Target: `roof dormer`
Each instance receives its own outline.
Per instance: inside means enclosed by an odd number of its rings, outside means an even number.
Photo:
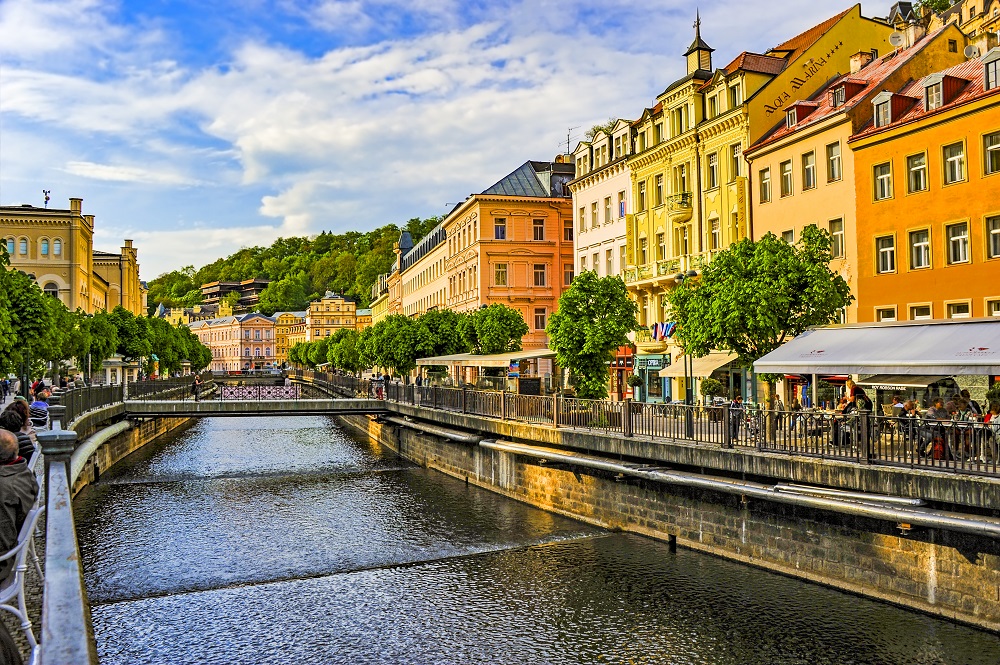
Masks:
[[[841,83],[834,87],[830,90],[831,100],[831,106],[835,108],[841,106],[865,89],[868,85],[866,81],[855,79],[844,79]]]
[[[875,127],[885,127],[902,117],[917,101],[917,99],[888,91],[882,91],[871,100],[874,108],[874,119]]]
[[[791,129],[797,124],[801,122],[808,116],[818,108],[818,103],[810,101],[796,101],[786,112],[786,126]]]
[[[925,111],[930,111],[948,104],[955,99],[968,84],[968,80],[962,79],[942,73],[935,73],[925,78],[922,83],[924,89],[923,98]]]
[[[985,69],[984,74],[985,78],[984,82],[985,86],[985,90],[989,90],[1000,87],[1000,47],[995,47],[988,52],[981,60]]]

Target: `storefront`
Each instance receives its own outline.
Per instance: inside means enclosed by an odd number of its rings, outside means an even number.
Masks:
[[[724,352],[712,352],[700,358],[688,358],[686,362],[684,355],[679,355],[674,363],[665,367],[659,371],[659,375],[666,384],[669,391],[670,379],[677,380],[675,394],[677,399],[686,399],[687,382],[690,381],[693,402],[701,401],[698,389],[698,380],[711,376],[716,377],[727,389],[729,396],[740,392],[743,379],[742,371],[732,369],[732,363],[738,358],[735,354]]]
[[[633,398],[644,402],[659,403],[671,401],[671,393],[669,381],[661,378],[659,374],[662,368],[670,365],[670,355],[640,355],[636,360],[635,373],[643,380],[639,390],[642,394],[636,394]]]
[[[621,401],[630,395],[631,388],[628,384],[628,378],[633,374],[635,357],[631,347],[625,346],[618,349],[614,358],[609,363],[609,395],[611,399]]]

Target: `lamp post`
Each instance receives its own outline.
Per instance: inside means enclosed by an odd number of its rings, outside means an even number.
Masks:
[[[684,353],[685,389],[685,430],[687,438],[694,438],[693,408],[694,404],[693,378],[693,357],[685,348]],[[674,279],[679,285],[688,279],[693,279],[699,275],[698,271],[694,270],[689,270],[686,272],[677,274]]]

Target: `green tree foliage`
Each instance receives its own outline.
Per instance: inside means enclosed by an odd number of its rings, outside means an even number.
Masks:
[[[914,4],[922,18],[926,9],[936,14],[939,14],[945,11],[953,4],[951,0],[920,0]]]
[[[324,232],[313,238],[299,237],[279,238],[269,247],[244,248],[225,258],[221,258],[197,270],[190,266],[166,273],[149,282],[148,300],[151,310],[161,303],[168,307],[190,306],[201,302],[200,284],[216,281],[237,281],[261,277],[275,282],[298,281],[304,293],[290,285],[275,288],[268,296],[267,307],[270,311],[294,311],[302,309],[301,302],[330,290],[357,301],[362,308],[369,304],[371,288],[379,275],[390,270],[394,260],[393,248],[402,230],[408,230],[416,243],[440,222],[440,217],[426,219],[410,219],[402,226],[391,224],[363,233],[354,231],[338,234]]]
[[[520,312],[502,304],[494,304],[474,312],[470,317],[470,322],[461,326],[465,343],[472,353],[480,355],[496,354],[521,350],[522,338],[528,332],[528,328]]]
[[[277,311],[300,311],[306,309],[308,302],[306,290],[308,282],[305,272],[301,272],[283,279],[271,282],[260,295],[259,308],[261,312],[270,316]]]
[[[469,345],[463,338],[461,332],[461,323],[470,317],[466,315],[457,313],[448,309],[441,309],[428,311],[419,317],[419,322],[428,329],[432,342],[432,347],[429,353],[422,357],[449,355],[469,352]]]
[[[829,269],[831,238],[830,233],[813,226],[806,226],[798,243],[790,244],[769,233],[759,240],[744,239],[716,255],[699,279],[686,280],[669,292],[669,302],[678,326],[676,337],[686,352],[700,358],[714,349],[733,351],[745,367],[810,327],[832,323],[840,310],[854,300],[845,279]]]
[[[328,339],[326,338],[314,341],[310,345],[308,355],[309,363],[311,367],[315,367],[327,362],[328,352]]]
[[[111,318],[110,313],[99,311],[92,316],[86,318],[83,324],[86,329],[86,346],[83,350],[84,357],[89,355],[93,367],[99,367],[102,361],[114,355],[119,345],[117,328]]]
[[[354,330],[345,328],[336,331],[330,338],[327,360],[339,369],[355,374],[359,373],[364,368],[359,347],[359,334]]]
[[[611,116],[605,124],[596,124],[589,129],[588,130],[585,135],[586,141],[592,141],[597,134],[602,131],[610,135],[615,125],[618,121],[618,119]]]
[[[11,355],[16,343],[16,338],[11,315],[10,281],[9,258],[5,242],[0,247],[0,373],[5,374],[11,370]]]
[[[52,306],[46,302],[49,297],[44,294],[35,282],[24,273],[17,270],[5,270],[6,299],[9,303],[13,345],[9,358],[15,367],[29,358],[35,361],[40,360],[42,350],[46,351],[59,342],[50,342],[50,336],[60,335],[62,331],[53,331],[55,323]]]
[[[401,315],[395,314],[389,316],[363,331],[359,338],[359,347],[362,365],[366,367],[374,367],[392,369],[398,374],[404,375],[416,368],[416,359],[432,355],[434,345],[430,330],[418,320]]]
[[[585,271],[574,279],[570,287],[560,297],[558,310],[550,316],[546,331],[550,338],[549,347],[556,351],[558,366],[570,369],[575,377],[577,393],[581,398],[602,399],[608,397],[609,365],[616,349],[629,343],[627,335],[638,328],[636,304],[629,298],[623,281],[618,276],[598,277],[595,271]]]
[[[110,321],[117,331],[118,346],[115,352],[127,360],[134,360],[146,357],[152,352],[148,329],[148,319],[144,317],[137,317],[120,305],[114,308],[110,314]]]

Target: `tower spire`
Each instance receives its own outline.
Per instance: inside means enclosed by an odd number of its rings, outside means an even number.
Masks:
[[[700,9],[696,9],[696,20],[693,25],[695,29],[695,38],[691,45],[685,54],[688,64],[688,75],[699,69],[710,71],[712,70],[711,59],[711,54],[714,50],[701,38],[700,31],[701,20],[700,19]]]

